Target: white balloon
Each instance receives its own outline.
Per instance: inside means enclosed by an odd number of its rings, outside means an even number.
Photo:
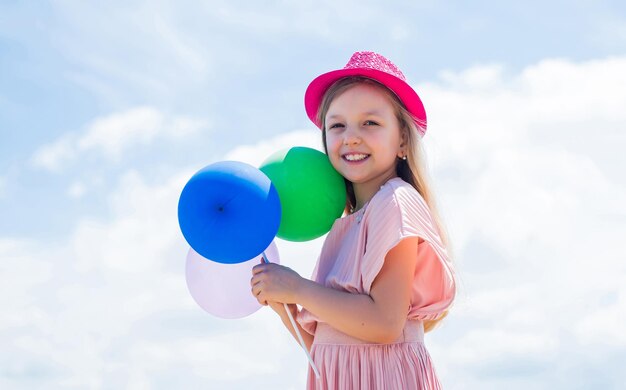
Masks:
[[[189,292],[198,305],[208,313],[221,318],[230,319],[243,318],[257,311],[261,306],[253,296],[251,291],[250,280],[252,276],[252,268],[261,262],[262,253],[252,259],[236,264],[226,264],[213,261],[205,258],[190,248],[187,256],[186,267],[186,281]],[[280,264],[278,249],[273,240],[265,251],[266,258],[270,262]]]

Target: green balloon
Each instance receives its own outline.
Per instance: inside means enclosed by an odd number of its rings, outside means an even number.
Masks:
[[[344,179],[333,167],[325,154],[315,149],[304,147],[294,147],[278,152],[267,158],[260,166],[260,170],[267,175],[274,185],[280,198],[282,212],[280,225],[277,234],[279,238],[291,241],[305,241],[317,238],[328,232],[336,219],[342,215],[346,202],[346,193]]]

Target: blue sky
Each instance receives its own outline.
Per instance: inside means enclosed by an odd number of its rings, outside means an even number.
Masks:
[[[304,89],[317,74],[342,67],[355,50],[375,50],[395,62],[422,96],[429,116],[427,152],[443,213],[452,236],[462,288],[452,314],[441,328],[427,336],[427,343],[446,389],[547,388],[616,388],[626,380],[620,367],[626,362],[626,339],[619,324],[626,323],[626,252],[620,244],[626,233],[625,182],[623,178],[626,114],[626,7],[618,1],[488,2],[370,1],[230,2],[107,2],[105,6],[69,0],[43,3],[7,1],[0,4],[0,281],[6,290],[0,319],[0,388],[96,388],[247,387],[303,388],[307,360],[268,309],[238,321],[218,320],[201,311],[187,293],[183,269],[187,247],[177,228],[175,208],[182,186],[194,171],[217,160],[234,159],[257,164],[279,148],[297,145],[319,146],[319,133],[307,119],[303,106]],[[323,240],[306,243],[279,242],[282,262],[308,277]]]

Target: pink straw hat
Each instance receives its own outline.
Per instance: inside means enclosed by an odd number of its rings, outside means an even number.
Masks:
[[[305,108],[308,116],[315,125],[320,129],[322,124],[317,119],[318,111],[324,95],[328,88],[335,82],[345,77],[352,76],[361,76],[372,79],[385,86],[396,95],[414,117],[417,128],[423,137],[426,130],[426,112],[419,96],[407,82],[402,72],[390,61],[382,55],[368,51],[362,51],[354,53],[343,69],[336,70],[320,75],[310,83],[305,93]]]

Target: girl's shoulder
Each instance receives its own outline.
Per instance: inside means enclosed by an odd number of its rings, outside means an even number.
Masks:
[[[415,203],[424,204],[425,202],[421,194],[409,183],[398,177],[394,177],[381,186],[380,190],[371,199],[368,208],[376,207],[382,205],[388,205],[390,201],[400,207],[404,206],[407,203]]]
[[[375,225],[386,226],[393,221],[403,229],[408,228],[415,231],[423,231],[426,223],[428,226],[434,223],[428,206],[421,194],[409,183],[398,177],[396,177],[386,182],[372,198],[366,208],[364,218],[368,225]]]

